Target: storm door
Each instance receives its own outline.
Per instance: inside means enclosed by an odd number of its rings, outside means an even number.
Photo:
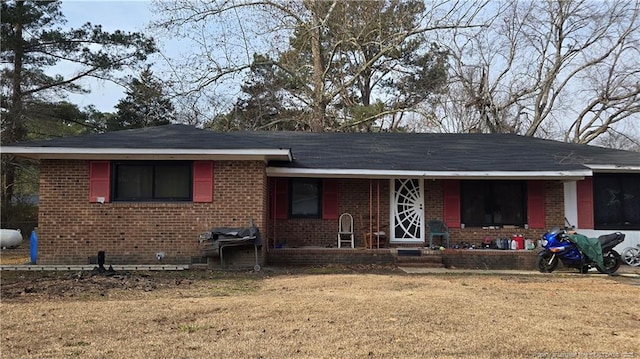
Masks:
[[[391,212],[392,214],[391,223],[392,221],[391,241],[402,242],[424,242],[424,199],[423,180],[419,179],[391,179],[393,189],[391,201],[392,208]]]

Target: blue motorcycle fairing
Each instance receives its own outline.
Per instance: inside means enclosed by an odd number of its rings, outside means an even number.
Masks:
[[[543,256],[550,252],[558,256],[561,261],[567,265],[574,266],[581,265],[583,261],[583,256],[575,244],[566,237],[562,237],[560,231],[551,230],[553,231],[544,234],[543,237],[547,242],[546,246],[544,246],[545,250],[538,255]],[[558,251],[554,252],[551,249],[558,248]]]

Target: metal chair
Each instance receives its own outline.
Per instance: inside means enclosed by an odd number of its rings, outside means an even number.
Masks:
[[[354,248],[354,231],[353,218],[351,214],[347,213],[343,213],[339,218],[339,228],[337,236],[337,242],[338,248],[342,247],[343,242],[350,243],[351,248]]]
[[[449,248],[450,244],[449,243],[449,236],[450,238],[449,230],[447,226],[443,221],[437,220],[432,220],[428,222],[429,248],[433,248],[433,236],[437,236],[441,237],[441,243],[446,242],[446,248]]]

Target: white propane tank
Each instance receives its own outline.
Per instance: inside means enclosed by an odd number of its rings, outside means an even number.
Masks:
[[[512,250],[516,250],[518,249],[518,245],[516,240],[510,240],[510,249]]]
[[[20,230],[10,229],[0,229],[0,248],[4,249],[5,248],[14,248],[19,247],[23,240]]]

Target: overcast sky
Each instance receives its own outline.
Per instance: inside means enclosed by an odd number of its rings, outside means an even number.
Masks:
[[[63,0],[61,9],[68,22],[67,26],[77,28],[88,22],[97,25],[102,25],[103,30],[111,32],[115,30],[121,30],[131,32],[146,32],[145,28],[151,20],[150,1],[114,0],[109,1],[81,0]],[[90,89],[92,93],[85,95],[69,95],[69,101],[76,104],[81,108],[93,104],[100,112],[113,112],[118,101],[124,97],[123,88],[110,82],[100,81],[86,81],[82,84]]]

